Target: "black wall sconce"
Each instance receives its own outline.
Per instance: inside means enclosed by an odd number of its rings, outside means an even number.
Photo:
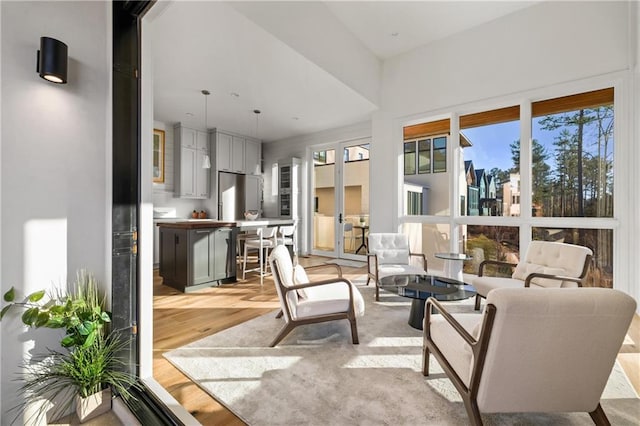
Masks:
[[[66,44],[58,40],[48,37],[40,37],[40,48],[37,55],[37,71],[41,78],[55,83],[62,84],[67,83],[67,74],[68,48]]]

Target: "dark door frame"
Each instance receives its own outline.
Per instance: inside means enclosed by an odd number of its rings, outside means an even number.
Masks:
[[[156,0],[134,1],[126,0],[112,2],[113,20],[112,32],[113,42],[113,64],[112,129],[113,134],[112,177],[112,327],[131,337],[129,346],[122,356],[127,362],[127,371],[140,379],[139,337],[137,330],[139,307],[139,262],[137,249],[141,196],[141,87],[140,81],[142,18]],[[181,425],[180,420],[139,381],[140,389],[131,389],[136,399],[127,402],[131,411],[142,424]]]

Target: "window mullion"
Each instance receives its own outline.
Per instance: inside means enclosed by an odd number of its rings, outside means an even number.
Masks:
[[[520,251],[525,253],[531,239],[532,199],[533,184],[532,181],[532,131],[531,102],[527,100],[520,103],[520,172],[521,176],[520,183],[520,204],[521,202],[520,217],[521,223],[519,235],[520,241]]]
[[[460,217],[461,213],[459,210],[460,201],[460,193],[459,182],[461,173],[464,174],[464,168],[460,171],[460,166],[461,150],[459,142],[460,138],[459,114],[455,112],[451,114],[450,123],[450,133],[447,142],[447,170],[449,170],[451,194],[449,201],[450,239],[450,248],[452,252],[457,252],[460,248],[457,238],[459,234],[458,227],[455,220]]]

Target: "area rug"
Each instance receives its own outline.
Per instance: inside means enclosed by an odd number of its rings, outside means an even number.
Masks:
[[[337,264],[341,266],[351,267],[358,268],[367,266],[366,262],[362,262],[344,259],[334,259],[324,262],[327,264]]]
[[[468,421],[461,398],[436,361],[431,356],[430,377],[423,377],[421,373],[422,332],[407,325],[410,306],[409,300],[382,292],[380,302],[374,302],[373,287],[359,286],[366,302],[366,315],[358,320],[360,345],[352,345],[347,320],[298,327],[274,349],[267,346],[283,324],[283,319],[275,319],[275,311],[164,354],[166,358],[207,392],[250,425],[467,425]],[[602,405],[612,424],[622,425],[637,424],[640,419],[640,401],[620,367],[616,364],[602,398]],[[538,425],[542,424],[591,425],[591,418],[585,413],[564,414],[483,414],[485,425]],[[473,312],[473,302],[449,304],[451,310]]]

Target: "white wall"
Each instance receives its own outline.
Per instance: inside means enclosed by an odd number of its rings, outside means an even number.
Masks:
[[[1,211],[2,223],[1,248],[2,253],[1,288],[2,294],[14,285],[21,294],[48,287],[74,278],[76,269],[85,268],[94,273],[105,289],[110,289],[110,263],[111,129],[111,51],[110,2],[1,2],[1,64],[2,68],[1,163]],[[1,324],[2,371],[1,384],[2,415],[0,423],[7,424],[13,417],[6,411],[17,403],[15,374],[19,363],[28,355],[43,353],[46,347],[55,347],[63,333],[49,330],[25,331],[18,316],[4,318]],[[65,42],[69,48],[68,85],[56,85],[41,79],[36,72],[36,54],[41,36],[50,36]]]
[[[386,61],[384,65],[382,96],[383,110],[397,112],[395,116],[418,113],[479,100],[492,98],[620,70],[627,68],[628,40],[628,5],[624,2],[545,2],[428,45]]]
[[[634,2],[632,12],[629,14],[631,33],[633,43],[630,47],[631,66],[634,71],[633,74],[632,94],[633,113],[631,116],[631,140],[634,141],[631,157],[636,165],[640,159],[640,147],[638,143],[640,139],[640,30],[637,25],[640,25],[640,6],[638,2]],[[634,227],[628,252],[636,254],[640,252],[640,191],[636,188],[631,195],[632,201],[632,219]],[[630,272],[631,280],[636,284],[633,286],[635,299],[640,304],[640,262],[635,261],[630,263]],[[630,181],[635,182],[640,182],[640,169],[636,167],[632,169],[633,175]],[[640,312],[640,306],[637,311]]]
[[[380,60],[338,20],[327,5],[320,2],[306,2],[231,2],[230,5],[301,54],[365,97],[374,104],[378,104],[382,65]]]

